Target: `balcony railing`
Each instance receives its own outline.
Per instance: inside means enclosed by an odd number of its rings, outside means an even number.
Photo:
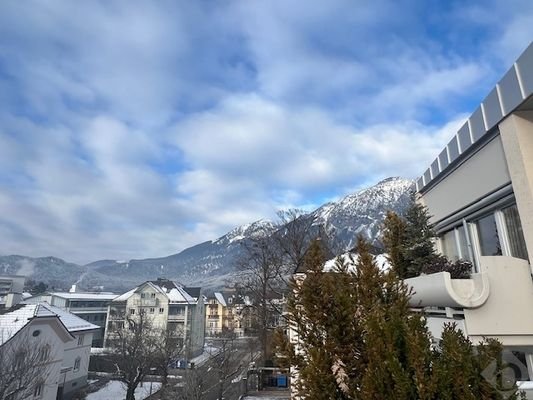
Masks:
[[[147,307],[155,307],[159,305],[159,299],[155,298],[157,299],[145,299],[135,300],[135,304],[136,306]]]
[[[185,320],[185,315],[183,314],[169,314],[168,316],[168,320],[171,321],[181,321]]]
[[[219,319],[220,315],[218,314],[209,314],[208,317],[210,319]]]

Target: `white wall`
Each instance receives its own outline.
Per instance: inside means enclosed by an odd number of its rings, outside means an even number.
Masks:
[[[62,369],[70,368],[66,373],[61,375],[61,382],[65,382],[64,393],[79,389],[86,381],[88,372],[90,352],[93,334],[92,332],[83,332],[73,333],[75,339],[68,342],[65,346],[62,364]],[[75,361],[79,356],[81,360],[79,370],[74,371],[74,367]],[[80,336],[83,336],[83,343],[78,346],[78,340]],[[76,386],[72,386],[73,381],[76,381]]]

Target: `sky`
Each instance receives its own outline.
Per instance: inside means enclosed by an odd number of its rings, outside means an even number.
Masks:
[[[274,216],[277,210],[296,207],[309,210],[391,176],[414,178],[420,175],[533,39],[533,2],[529,0],[437,1],[380,0],[158,1],[5,1],[0,2],[0,254],[54,255],[79,264],[107,258],[122,260],[170,255],[197,243],[217,238],[238,225]]]

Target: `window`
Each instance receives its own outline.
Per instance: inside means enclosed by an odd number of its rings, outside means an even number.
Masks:
[[[21,350],[16,353],[14,362],[15,366],[15,370],[19,370],[24,368],[25,366],[26,358],[27,354],[26,351],[22,350]]]
[[[503,215],[507,232],[507,237],[509,244],[509,251],[511,256],[527,260],[528,256],[526,245],[520,220],[517,207],[515,204],[502,210]]]
[[[441,249],[443,254],[452,261],[456,261],[460,259],[471,261],[471,256],[468,245],[468,241],[465,230],[464,225],[460,225],[450,231],[446,232],[440,236]]]
[[[141,299],[144,299],[145,297],[145,293],[141,293]]]
[[[39,351],[39,361],[42,362],[48,361],[50,354],[50,347],[47,343],[47,345],[44,345]]]
[[[78,371],[80,369],[81,359],[80,357],[77,357],[75,360],[73,369],[74,371]]]
[[[44,384],[41,382],[40,382],[35,386],[33,396],[37,398],[37,397],[41,397],[41,396],[43,393]]]
[[[40,330],[35,330],[34,332],[33,330],[32,336],[35,337],[39,336],[41,332]]]
[[[159,313],[164,313],[164,310],[166,309],[162,308],[159,308]]]
[[[521,224],[520,217],[516,204],[507,203],[502,207],[494,209],[480,218],[471,219],[468,223],[464,222],[453,229],[440,235],[440,247],[442,253],[452,260],[463,259],[471,261],[475,260],[478,265],[480,256],[510,256],[522,259],[528,260],[528,252]]]
[[[156,294],[155,293],[151,293],[151,298],[155,298],[156,296]]]
[[[135,309],[130,309],[130,314],[133,315],[135,314]]]
[[[490,214],[478,220],[476,223],[477,230],[480,248],[480,252],[482,256],[495,256],[502,255],[502,250],[498,233],[495,216],[494,214]]]
[[[155,310],[155,308],[150,308],[149,310],[150,314],[154,314]]]
[[[441,239],[442,246],[444,255],[450,260],[455,261],[461,258],[458,249],[456,237],[456,233],[455,229],[450,231],[449,231],[444,234]]]
[[[79,346],[83,345],[84,341],[84,335],[80,335],[79,337],[78,335],[78,346]]]

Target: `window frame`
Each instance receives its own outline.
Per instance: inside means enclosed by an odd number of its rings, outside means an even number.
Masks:
[[[81,357],[78,356],[75,360],[74,363],[73,367],[73,371],[76,372],[80,370],[81,364]]]
[[[474,212],[466,216],[462,220],[462,224],[457,221],[451,228],[449,225],[444,229],[439,230],[437,244],[439,252],[444,255],[444,235],[452,230],[455,232],[455,236],[457,251],[462,259],[468,260],[469,257],[473,265],[474,272],[480,272],[480,260],[482,256],[481,244],[477,225],[478,221],[490,215],[494,217],[499,244],[501,248],[502,256],[506,256],[520,258],[512,255],[512,248],[507,227],[504,210],[513,206],[517,207],[516,200],[514,197],[509,197],[502,201],[498,201]],[[463,255],[459,231],[460,226],[464,227],[466,244],[469,254]],[[520,225],[522,226],[522,220],[520,215],[518,215]],[[527,241],[523,243],[527,252]],[[527,262],[531,262],[528,255]]]

